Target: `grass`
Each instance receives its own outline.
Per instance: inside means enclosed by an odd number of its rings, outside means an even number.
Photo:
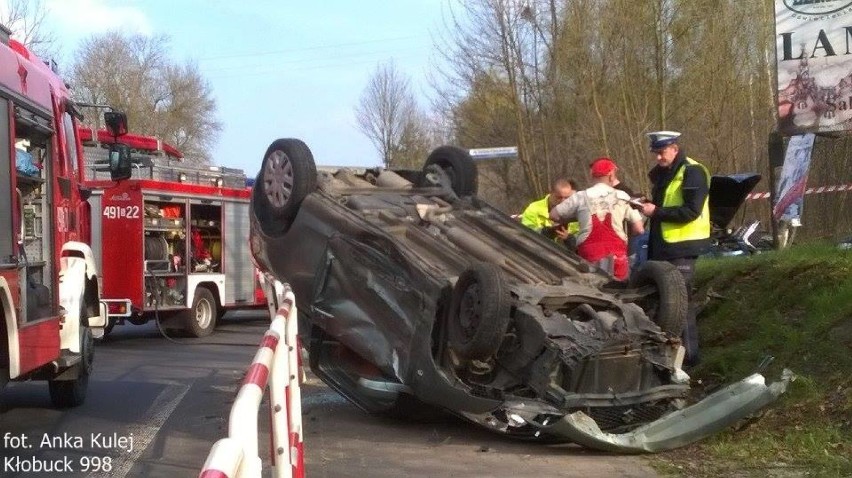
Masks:
[[[684,476],[852,476],[852,299],[852,251],[841,251],[830,245],[808,245],[781,252],[763,254],[747,258],[738,257],[700,261],[697,269],[698,301],[703,304],[699,322],[702,364],[690,372],[693,378],[708,388],[737,380],[751,373],[765,356],[776,357],[765,373],[769,381],[777,380],[783,367],[793,370],[798,376],[781,400],[769,408],[761,418],[688,447],[653,457],[654,465],[665,474]]]

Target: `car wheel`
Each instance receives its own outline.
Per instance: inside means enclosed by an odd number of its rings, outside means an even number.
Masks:
[[[630,281],[631,287],[655,286],[656,292],[638,301],[637,304],[641,306],[652,321],[656,323],[662,330],[676,336],[680,337],[685,323],[688,310],[688,296],[684,279],[681,273],[671,263],[660,261],[647,261],[633,276]]]
[[[265,154],[252,193],[252,207],[265,232],[270,235],[279,235],[285,233],[290,222],[297,212],[300,204],[307,195],[316,189],[317,173],[315,162],[311,152],[305,143],[298,139],[286,138],[276,140],[270,145]]]
[[[48,384],[51,401],[56,408],[66,408],[79,406],[84,402],[87,394],[88,383],[92,368],[94,352],[94,340],[89,328],[80,324],[81,348],[81,359],[77,366],[79,369],[79,375],[73,380],[51,380]]]
[[[511,297],[500,268],[492,264],[480,263],[463,272],[454,287],[448,333],[451,348],[463,358],[474,360],[486,360],[495,354],[500,346],[509,324],[511,308]]]
[[[217,307],[216,302],[211,292],[207,289],[199,286],[196,290],[191,309],[184,313],[184,321],[185,329],[190,336],[198,338],[208,336],[212,333],[216,325],[217,313]]]
[[[421,186],[448,185],[460,197],[476,195],[478,186],[477,167],[467,150],[452,146],[441,146],[432,151],[424,164],[419,182]]]

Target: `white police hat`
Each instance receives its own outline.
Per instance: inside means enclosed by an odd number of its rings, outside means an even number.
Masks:
[[[646,133],[650,141],[650,149],[653,151],[661,149],[666,146],[676,143],[681,134],[680,132],[670,131],[655,131],[657,132]]]

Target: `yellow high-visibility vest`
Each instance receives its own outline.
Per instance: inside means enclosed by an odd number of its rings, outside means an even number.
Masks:
[[[709,193],[703,204],[701,214],[693,221],[685,223],[661,222],[662,239],[668,243],[673,243],[710,238],[711,230],[709,208]],[[687,165],[683,165],[677,172],[665,190],[662,207],[675,207],[684,205],[682,190],[684,176]],[[710,177],[709,170],[703,165],[687,156],[686,161],[688,165],[698,166],[704,171],[709,189],[710,183]]]
[[[537,232],[541,232],[544,227],[550,227],[555,224],[549,218],[550,209],[548,204],[549,194],[543,198],[530,204],[522,213],[521,220],[523,225]],[[570,234],[579,234],[579,223],[575,221],[567,224],[567,229]]]

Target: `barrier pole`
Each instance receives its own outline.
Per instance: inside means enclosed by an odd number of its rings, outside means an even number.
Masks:
[[[271,458],[273,463],[271,475],[277,478],[304,478],[304,467],[299,374],[297,326],[297,311],[294,293],[288,287],[270,276],[262,276],[260,281],[266,295],[271,316],[271,323],[263,338],[238,392],[229,416],[228,438],[220,440],[213,445],[199,477],[204,478],[258,478],[262,476],[262,463],[258,449],[258,411],[268,384],[270,391]]]

